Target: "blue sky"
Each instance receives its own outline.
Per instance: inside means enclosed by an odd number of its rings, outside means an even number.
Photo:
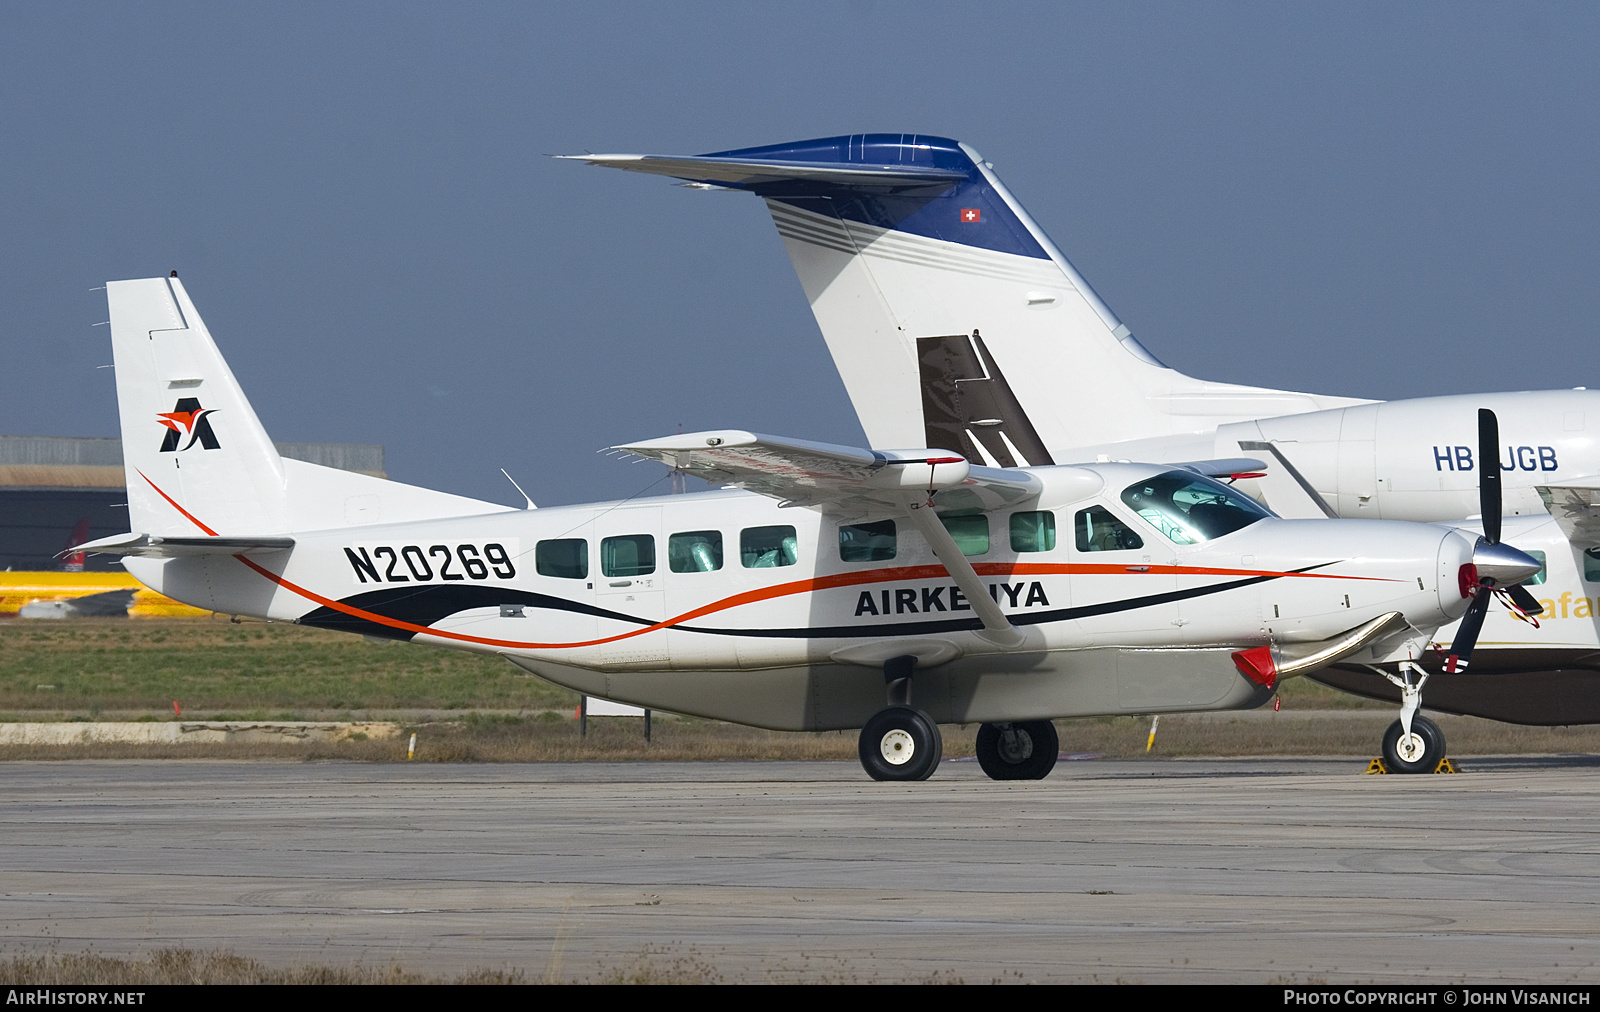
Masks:
[[[856,444],[863,438],[778,239],[758,201],[547,159],[581,150],[689,153],[862,131],[939,133],[972,143],[1145,345],[1170,365],[1203,378],[1371,397],[1596,385],[1600,218],[1600,6],[1557,4],[699,3],[696,4],[12,4],[0,18],[0,305],[0,433],[116,435],[103,294],[105,280],[179,272],[274,439],[384,443],[394,478],[510,503],[521,501],[496,470],[506,466],[541,504],[632,495],[663,472],[594,455],[609,444],[696,428],[733,427]]]

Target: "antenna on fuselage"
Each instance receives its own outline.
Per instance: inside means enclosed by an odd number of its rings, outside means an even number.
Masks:
[[[509,474],[504,468],[500,468],[501,472],[523,497],[526,503],[526,509],[530,510],[537,509],[536,505],[518,483]]]

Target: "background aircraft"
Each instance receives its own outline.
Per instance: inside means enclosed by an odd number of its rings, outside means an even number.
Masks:
[[[871,444],[946,446],[994,467],[1100,460],[1181,460],[1256,453],[1269,463],[1263,474],[1241,477],[1241,485],[1286,517],[1338,516],[1460,521],[1479,515],[1478,483],[1492,452],[1516,542],[1548,560],[1550,632],[1535,633],[1510,610],[1491,611],[1474,679],[1436,685],[1430,706],[1521,722],[1562,724],[1600,720],[1600,635],[1587,585],[1600,581],[1600,392],[1583,389],[1449,396],[1382,402],[1210,382],[1166,368],[1144,349],[1019,204],[975,149],[950,139],[908,134],[860,134],[694,156],[573,155],[592,164],[679,178],[695,186],[749,190],[765,199]],[[1319,677],[1343,688],[1389,698],[1391,689],[1371,671],[1340,669]],[[1480,407],[1494,409],[1508,437],[1485,448],[1463,439]]]
[[[1416,713],[1424,672],[1415,665],[1439,625],[1466,614],[1452,653],[1466,664],[1490,594],[1538,571],[1538,562],[1504,545],[1428,524],[1281,519],[1206,474],[1231,474],[1252,460],[989,469],[943,450],[865,450],[726,430],[678,435],[614,448],[738,486],[705,493],[522,511],[280,457],[176,277],[110,283],[107,287],[132,530],[73,549],[118,554],[145,585],[196,607],[498,654],[558,684],[622,702],[782,729],[859,729],[862,765],[875,779],[925,780],[940,760],[939,722],[982,722],[978,758],[994,779],[1042,778],[1056,761],[1055,716],[1247,708],[1268,700],[1278,680],[1344,660],[1398,665],[1406,699],[1382,746],[1392,769],[1430,772],[1445,755],[1439,728]],[[1485,482],[1485,512],[1499,520],[1498,487]]]

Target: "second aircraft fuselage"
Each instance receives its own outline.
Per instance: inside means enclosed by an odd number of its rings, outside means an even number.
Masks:
[[[1600,473],[1600,391],[1571,390],[1441,396],[1375,403],[1224,424],[1206,433],[1147,438],[1059,453],[1057,459],[1092,459],[1177,460],[1263,455],[1259,450],[1241,449],[1241,443],[1271,442],[1341,517],[1433,521],[1463,520],[1479,513],[1478,487],[1481,465],[1473,437],[1477,409],[1494,409],[1501,423],[1500,459],[1505,515],[1547,515],[1536,488]]]

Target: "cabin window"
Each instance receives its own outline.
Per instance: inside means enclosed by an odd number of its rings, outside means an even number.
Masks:
[[[1144,547],[1142,539],[1117,517],[1101,506],[1094,506],[1077,512],[1075,519],[1075,541],[1078,552],[1086,552],[1132,550]]]
[[[1012,551],[1019,553],[1051,552],[1056,546],[1055,516],[1051,511],[1016,512],[1010,516],[1010,546]]]
[[[741,561],[744,568],[775,568],[795,565],[798,560],[796,529],[792,526],[778,525],[743,529],[741,533]]]
[[[1527,554],[1539,562],[1541,568],[1535,575],[1522,582],[1522,586],[1532,586],[1545,584],[1547,576],[1547,557],[1545,552],[1536,550],[1527,550]],[[1589,576],[1586,571],[1586,578]]]
[[[653,535],[639,534],[604,538],[601,545],[601,565],[603,575],[607,577],[629,577],[652,574],[656,567]]]
[[[963,555],[968,556],[983,555],[989,551],[989,529],[987,516],[981,512],[971,511],[963,511],[951,513],[941,514],[939,518]]]
[[[1174,543],[1180,545],[1201,543],[1225,536],[1272,515],[1257,502],[1211,479],[1186,471],[1170,471],[1135,483],[1122,491],[1122,501]]]
[[[893,560],[897,555],[897,539],[896,524],[892,519],[875,523],[856,525],[840,525],[839,530],[839,550],[841,560],[845,562],[868,562]]]
[[[668,546],[669,567],[672,572],[681,573],[710,572],[720,570],[723,564],[723,549],[722,536],[719,531],[695,531],[670,535]]]
[[[586,539],[555,539],[539,541],[535,549],[536,569],[538,575],[568,579],[587,579],[589,569]]]
[[[1595,583],[1600,583],[1600,547],[1586,548],[1582,553],[1583,563],[1583,578],[1586,582]]]

